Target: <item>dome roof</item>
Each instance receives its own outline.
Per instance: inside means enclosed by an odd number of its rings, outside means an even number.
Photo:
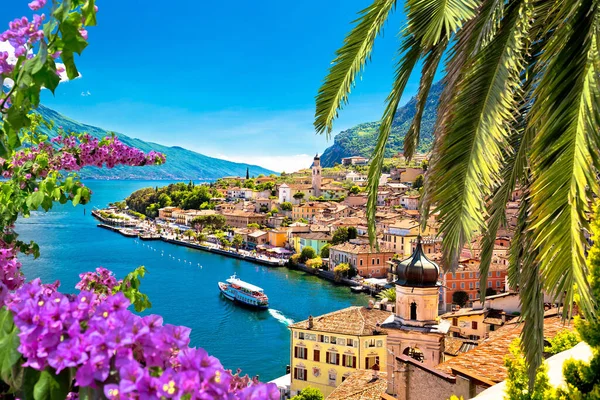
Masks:
[[[396,285],[412,287],[434,287],[438,285],[438,281],[440,270],[438,265],[426,257],[423,251],[421,243],[421,237],[418,235],[416,248],[412,255],[408,258],[397,263],[395,267],[398,279],[395,283]]]

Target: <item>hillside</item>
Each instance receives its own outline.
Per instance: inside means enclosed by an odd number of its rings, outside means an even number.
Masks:
[[[120,140],[127,145],[138,148],[146,152],[153,150],[164,153],[168,161],[163,166],[129,167],[120,166],[112,169],[89,167],[83,169],[79,174],[85,179],[128,179],[161,180],[192,180],[215,179],[225,176],[245,176],[248,167],[250,175],[269,174],[274,172],[258,166],[232,162],[207,156],[179,147],[169,147],[129,137],[120,133],[116,133]],[[110,133],[98,127],[83,124],[68,118],[53,110],[40,105],[36,111],[47,120],[54,122],[54,129],[61,127],[67,132],[81,133],[86,132],[96,137],[105,137]],[[44,133],[52,137],[56,136],[56,132],[43,128]]]
[[[343,157],[356,156],[370,157],[377,141],[379,122],[370,122],[357,125],[350,129],[340,132],[334,139],[334,144],[325,150],[321,157],[321,164],[326,167],[331,167],[336,163],[340,163]],[[402,150],[404,137],[410,126],[416,111],[416,99],[414,96],[407,104],[397,110],[386,150],[386,158]],[[422,118],[421,129],[421,135],[418,152],[426,152],[430,150],[433,140],[433,130],[436,117],[437,106],[442,89],[442,83],[437,83],[432,86]]]

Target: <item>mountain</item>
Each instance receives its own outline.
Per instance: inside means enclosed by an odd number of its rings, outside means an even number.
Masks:
[[[85,179],[123,179],[158,180],[207,180],[219,178],[225,176],[245,176],[247,167],[251,176],[262,174],[268,175],[275,172],[259,166],[232,162],[216,158],[209,157],[177,146],[170,147],[129,137],[122,134],[116,133],[119,139],[125,144],[147,152],[153,150],[166,154],[166,164],[159,166],[131,167],[119,166],[112,169],[92,167],[87,167],[80,171],[80,176]],[[46,119],[54,123],[54,128],[51,130],[45,127],[41,130],[52,138],[57,135],[56,128],[61,127],[67,132],[82,133],[86,132],[91,135],[98,138],[105,137],[111,133],[103,129],[80,123],[40,104],[36,111]]]
[[[353,156],[371,157],[378,138],[379,121],[360,124],[342,132],[335,136],[333,145],[326,149],[321,156],[321,164],[326,167],[332,167],[336,163],[340,163],[342,158]],[[403,141],[416,112],[416,100],[414,96],[407,104],[397,110],[392,126],[392,131],[390,135],[386,149],[386,157],[403,151]],[[433,131],[436,118],[436,111],[443,85],[438,82],[431,87],[422,118],[421,125],[421,133],[419,145],[417,149],[420,153],[430,151],[433,141]]]

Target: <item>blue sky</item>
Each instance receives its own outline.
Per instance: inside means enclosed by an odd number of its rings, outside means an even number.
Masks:
[[[78,61],[82,78],[61,85],[54,96],[44,92],[43,103],[76,120],[161,144],[182,146],[208,155],[260,164],[271,169],[291,171],[310,164],[310,158],[331,144],[322,136],[316,136],[313,129],[314,97],[333,57],[359,11],[370,4],[370,0],[308,0],[289,2],[271,0],[220,2],[181,0],[167,2],[132,0],[99,0],[98,26],[89,30],[90,45]],[[376,45],[373,58],[334,127],[334,133],[359,123],[379,119],[391,84],[398,43],[397,39],[404,17],[400,7],[393,15]],[[15,0],[3,5],[3,16],[29,15],[25,0]],[[416,75],[407,88],[405,100],[415,93],[418,82]]]

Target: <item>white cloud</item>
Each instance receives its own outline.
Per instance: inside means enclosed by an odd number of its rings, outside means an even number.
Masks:
[[[230,155],[218,154],[213,156],[215,157],[235,162],[245,163],[259,166],[278,172],[294,172],[304,168],[309,168],[312,164],[313,156],[307,154],[285,155],[276,155],[272,156],[266,155]]]
[[[90,91],[88,90],[89,91],[85,91],[81,92],[81,96],[83,97],[87,97],[92,95]]]

